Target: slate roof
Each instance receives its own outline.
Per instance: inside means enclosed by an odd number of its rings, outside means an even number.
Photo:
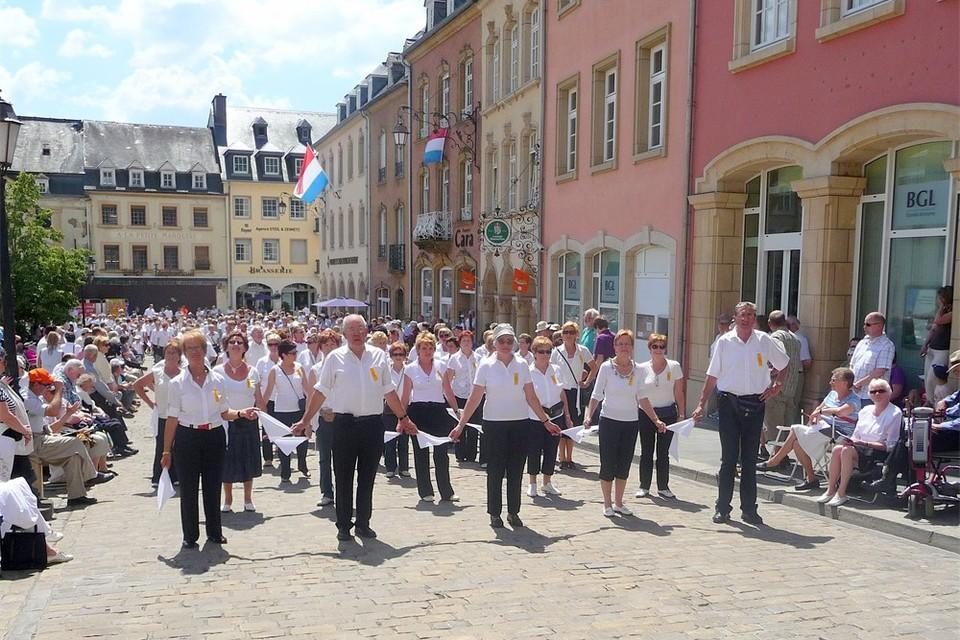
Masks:
[[[268,143],[285,153],[299,147],[294,153],[302,153],[304,149],[297,137],[296,127],[300,119],[305,120],[310,124],[312,140],[315,141],[321,137],[336,124],[336,113],[330,113],[269,109],[250,107],[234,107],[228,105],[226,111],[226,139],[228,146],[235,149],[234,145],[241,144],[251,149],[256,149],[252,125],[258,118],[266,122]]]
[[[134,124],[84,120],[83,166],[94,167],[109,163],[118,168],[125,168],[138,162],[148,171],[156,171],[167,162],[178,172],[188,172],[198,163],[209,173],[219,173],[218,158],[210,131],[207,127],[189,127],[147,124]]]
[[[83,155],[82,123],[78,120],[70,120],[19,116],[23,124],[19,135],[11,171],[51,174],[84,174]],[[44,145],[49,145],[50,153],[46,156],[42,153]]]

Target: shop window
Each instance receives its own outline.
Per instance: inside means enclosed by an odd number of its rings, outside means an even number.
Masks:
[[[598,309],[601,315],[609,321],[611,331],[616,332],[619,325],[620,301],[620,251],[607,249],[595,254],[592,259],[592,307]]]
[[[439,303],[439,314],[438,319],[446,320],[449,323],[452,319],[453,296],[454,280],[454,272],[452,268],[442,268],[439,273],[440,290]]]
[[[558,305],[563,321],[573,321],[580,322],[582,297],[581,255],[574,252],[568,252],[558,257],[558,281],[557,285],[558,299]]]
[[[423,268],[420,275],[421,285],[421,315],[428,321],[433,318],[434,301],[433,296],[433,268]]]

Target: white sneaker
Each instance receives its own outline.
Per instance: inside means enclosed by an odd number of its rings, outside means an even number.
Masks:
[[[435,498],[436,497],[432,494],[419,498],[421,502],[433,502]]]
[[[558,496],[562,495],[561,491],[556,488],[552,483],[547,483],[542,486],[542,490],[545,495],[549,495]]]
[[[224,513],[228,513],[232,512],[232,505],[227,503],[224,503],[221,508],[221,512]]]
[[[834,507],[838,507],[848,502],[849,498],[848,496],[844,496],[836,495],[827,503],[827,506]]]
[[[826,504],[832,501],[835,495],[830,493],[825,493],[815,501],[821,504]]]
[[[530,497],[538,497],[538,493],[537,486],[536,484],[529,484],[528,486],[527,495]]]
[[[613,511],[623,516],[632,516],[633,512],[625,505],[621,505],[619,506],[614,506]]]
[[[396,475],[394,471],[387,471],[385,474],[386,478],[392,478]]]
[[[658,492],[659,497],[666,499],[675,499],[676,497],[674,493],[668,489],[660,490]]]
[[[53,543],[57,542],[63,539],[64,535],[63,533],[55,531],[51,531],[50,533],[45,536],[48,543]]]
[[[48,565],[58,564],[68,562],[74,559],[74,556],[62,552],[58,552],[53,556],[47,558]]]
[[[244,503],[244,511],[247,512],[255,512],[256,510],[255,504],[251,502],[246,502],[248,503]]]
[[[326,506],[330,505],[334,503],[334,499],[328,496],[322,496],[319,502],[319,506]]]
[[[641,498],[648,497],[650,494],[649,490],[643,488],[639,488],[635,494],[636,499],[637,498]]]
[[[615,516],[615,512],[613,508],[611,507],[604,507],[603,511],[603,515],[606,517],[610,518]]]

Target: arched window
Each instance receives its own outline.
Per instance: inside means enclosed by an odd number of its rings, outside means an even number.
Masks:
[[[397,207],[395,214],[395,222],[396,244],[405,244],[405,211],[404,206],[401,202]]]
[[[348,247],[353,249],[354,245],[354,212],[351,204],[348,208]]]
[[[366,234],[367,224],[366,215],[364,203],[361,202],[359,206],[358,231],[358,242],[361,247],[366,245],[367,239],[366,241],[367,232]]]
[[[420,274],[421,296],[421,313],[425,320],[429,321],[433,316],[434,305],[433,288],[433,268],[423,268]]]
[[[454,279],[454,273],[453,269],[449,267],[444,267],[439,272],[440,293],[439,300],[439,313],[438,318],[451,323],[452,318]]]
[[[379,246],[378,257],[382,258],[386,258],[387,247],[388,243],[388,223],[386,207],[381,207],[379,214],[378,226]]]
[[[580,322],[582,295],[582,270],[580,254],[575,252],[567,252],[558,257],[558,279],[558,307],[563,321],[575,321]]]
[[[338,212],[338,247],[342,249],[344,246],[344,215],[342,209]]]
[[[620,252],[614,249],[606,249],[592,256],[592,307],[598,309],[602,315],[609,321],[611,331],[616,332],[619,318],[621,293],[620,260]]]

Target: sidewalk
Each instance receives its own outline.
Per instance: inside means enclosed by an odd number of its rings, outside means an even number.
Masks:
[[[757,473],[759,500],[787,505],[815,514],[926,544],[960,554],[960,514],[957,509],[938,511],[934,521],[907,519],[905,508],[874,504],[853,500],[838,508],[828,507],[815,502],[823,491],[799,492],[793,491],[794,480],[779,482],[775,478],[787,479],[785,475],[774,473]],[[671,474],[715,486],[720,462],[720,444],[715,424],[705,419],[688,438],[679,441],[679,461],[671,460]],[[599,451],[597,437],[587,437],[581,446],[595,452]],[[635,482],[631,481],[629,491],[635,491]],[[639,441],[635,461],[639,463]],[[868,500],[873,494],[864,493]]]

